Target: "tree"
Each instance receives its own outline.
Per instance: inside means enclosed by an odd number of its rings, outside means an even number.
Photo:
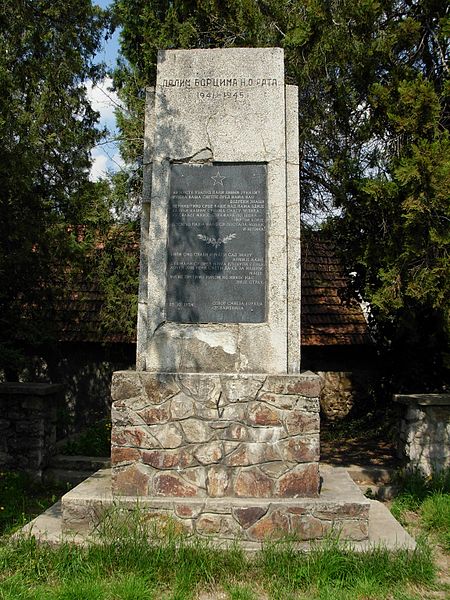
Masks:
[[[66,262],[79,248],[76,226],[98,210],[96,205],[102,203],[102,191],[89,181],[90,150],[102,133],[95,128],[98,117],[89,104],[83,83],[88,77],[94,81],[102,75],[102,68],[93,64],[93,58],[101,42],[105,21],[104,13],[89,0],[3,0],[0,19],[0,187],[0,364],[7,371],[17,367],[20,359],[20,340],[39,342],[48,338],[51,320],[44,310],[58,291]]]
[[[450,340],[449,311],[449,239],[448,68],[447,64],[449,23],[446,4],[436,0],[236,0],[223,2],[216,0],[115,0],[114,15],[122,27],[122,59],[115,73],[115,83],[128,110],[120,116],[123,157],[141,169],[144,86],[154,84],[157,48],[245,46],[281,46],[285,48],[287,80],[299,86],[300,172],[302,209],[307,225],[329,214],[334,216],[325,227],[336,236],[348,269],[356,272],[356,285],[363,298],[371,302],[381,347],[390,349],[398,360],[388,359],[402,375],[396,383],[439,388],[445,377],[445,346]],[[132,180],[138,185],[140,174]]]
[[[448,46],[449,21],[446,8],[442,3],[431,1],[391,3],[395,18],[388,21],[385,27],[382,69],[378,77],[370,79],[367,90],[367,122],[376,153],[372,171],[368,170],[353,181],[353,193],[341,201],[342,214],[335,224],[342,253],[357,275],[356,284],[365,299],[370,301],[378,339],[397,388],[413,391],[441,389],[449,384],[450,357],[448,353],[450,337],[450,152],[448,99],[449,95]]]

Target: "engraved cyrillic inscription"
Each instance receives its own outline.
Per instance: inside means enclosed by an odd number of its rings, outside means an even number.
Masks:
[[[171,170],[170,194],[168,220],[167,292],[166,304],[167,320],[189,323],[200,322],[261,322],[265,320],[265,235],[266,213],[266,166],[261,164],[192,165],[186,164],[174,164]]]

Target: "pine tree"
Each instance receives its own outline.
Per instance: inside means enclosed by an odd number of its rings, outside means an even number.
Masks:
[[[88,78],[94,81],[102,75],[102,68],[93,64],[93,57],[100,45],[105,22],[103,12],[88,0],[3,0],[0,15],[0,187],[0,365],[7,370],[17,367],[20,359],[20,341],[42,342],[48,337],[51,320],[45,310],[57,289],[67,257],[79,248],[76,226],[97,209],[94,204],[102,202],[101,191],[89,182],[90,150],[101,134],[95,127],[98,117],[89,104],[83,82]]]

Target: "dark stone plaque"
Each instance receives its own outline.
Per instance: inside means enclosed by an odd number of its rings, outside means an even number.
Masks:
[[[265,234],[267,185],[265,164],[243,164],[208,165],[174,164],[171,170],[169,210],[166,313],[168,320],[182,323],[231,322],[263,322],[265,318]]]

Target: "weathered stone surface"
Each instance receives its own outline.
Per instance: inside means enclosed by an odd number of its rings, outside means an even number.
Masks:
[[[185,470],[180,473],[181,477],[189,483],[194,484],[197,488],[201,488],[206,489],[206,472],[205,468],[201,467],[194,467]]]
[[[148,425],[152,425],[158,423],[164,423],[168,421],[170,417],[170,413],[166,407],[148,407],[136,412],[141,418],[144,423]]]
[[[261,497],[271,497],[273,489],[272,480],[258,469],[253,467],[248,469],[242,469],[234,482],[234,490],[237,497],[252,497],[256,498]]]
[[[139,372],[139,373],[146,396],[152,404],[160,404],[171,398],[179,392],[179,388],[173,376],[142,371]]]
[[[285,421],[285,426],[286,430],[289,435],[296,435],[306,433],[318,432],[320,427],[320,418],[318,413],[306,413],[299,410],[295,409],[290,411]]]
[[[411,467],[419,469],[426,475],[450,468],[450,394],[412,394],[410,395],[397,395],[393,397],[396,401],[406,405],[400,423],[400,436],[398,448],[399,456],[407,461]]]
[[[276,495],[282,497],[290,497],[294,498],[301,497],[314,497],[318,495],[319,487],[319,476],[318,463],[313,464],[299,465],[295,467],[279,479],[276,485]]]
[[[259,465],[259,468],[267,475],[272,479],[276,479],[285,473],[291,468],[292,468],[292,464],[284,462],[276,461],[278,462],[271,462]]]
[[[225,467],[219,466],[214,466],[208,469],[207,482],[207,490],[208,496],[213,497],[222,497],[227,495],[227,491],[229,486],[229,478],[228,471]]]
[[[263,517],[248,530],[249,538],[256,541],[261,541],[280,538],[288,534],[290,530],[289,517],[278,510],[274,510]]]
[[[136,462],[140,460],[141,456],[141,451],[136,448],[111,446],[111,461],[112,465],[116,465],[121,463],[125,463]]]
[[[280,455],[277,449],[273,446],[269,444],[257,443],[242,443],[234,452],[229,455],[227,455],[224,461],[226,465],[234,467],[239,466],[244,466],[255,465],[269,461],[280,460]]]
[[[239,534],[239,526],[230,515],[219,515],[212,513],[205,513],[199,517],[196,522],[196,530],[199,535],[218,535],[221,537],[232,538]]]
[[[257,378],[253,377],[249,378],[235,377],[236,378],[222,377],[221,380],[223,390],[227,401],[232,403],[237,402],[245,402],[253,400],[257,395],[265,380],[265,377]]]
[[[252,525],[262,517],[268,510],[261,507],[250,506],[250,507],[241,508],[237,508],[233,510],[233,514],[241,526],[246,529]]]
[[[246,426],[239,423],[233,423],[227,426],[223,434],[223,439],[245,441],[249,439],[249,432]]]
[[[141,448],[149,448],[158,447],[158,442],[153,435],[152,435],[143,427],[129,427],[125,428],[113,427],[111,437],[112,444],[118,446],[131,446]]]
[[[120,495],[141,496],[147,496],[149,489],[149,476],[139,468],[136,463],[123,469],[113,471],[113,485],[116,493]]]
[[[248,428],[248,434],[251,442],[257,442],[266,444],[276,442],[286,436],[284,431],[281,427],[275,426],[270,427],[256,427]]]
[[[369,512],[369,505],[366,504],[346,502],[345,504],[339,503],[335,503],[329,506],[328,508],[314,511],[314,516],[320,519],[327,520],[332,520],[340,517],[359,518],[367,519]]]
[[[187,504],[175,504],[175,514],[179,517],[184,519],[197,517],[203,509],[202,505],[198,506],[198,505],[195,506]]]
[[[267,392],[259,394],[258,399],[259,401],[264,402],[275,407],[279,409],[288,410],[293,409],[299,396],[295,395],[278,394]]]
[[[158,449],[147,451],[142,451],[142,462],[158,469],[185,468],[196,464],[196,460],[188,449],[184,448],[173,451]]]
[[[356,541],[367,539],[368,535],[368,522],[359,520],[351,521],[345,521],[339,522],[337,519],[333,524],[333,530],[339,535],[341,539]]]
[[[298,478],[298,467],[302,461],[307,464],[317,461],[319,448],[317,399],[287,393],[285,388],[280,394],[270,391],[260,391],[266,377],[250,375],[178,374],[174,385],[172,376],[167,376],[171,393],[166,393],[161,389],[162,381],[155,376],[148,381],[157,391],[159,401],[155,404],[142,405],[142,399],[123,400],[117,413],[128,414],[127,420],[145,418],[152,425],[113,426],[113,446],[141,449],[138,460],[150,468],[172,472],[154,474],[159,496],[166,494],[171,486],[173,495],[194,493],[214,497],[291,497],[316,495],[318,488],[318,471],[313,475],[307,470]],[[228,400],[223,391],[223,384],[229,379],[235,383],[240,377],[246,382],[254,380],[252,385],[242,385],[237,392],[234,385],[230,387],[234,402],[227,404]],[[252,400],[240,401],[250,389],[254,395]],[[157,479],[162,475],[176,475],[176,485],[172,479]],[[284,376],[289,380],[285,387],[293,386],[294,376]],[[267,402],[255,400],[264,394]],[[277,385],[283,380],[283,376],[276,376]],[[164,422],[168,416],[172,421]]]
[[[300,436],[288,438],[285,440],[281,440],[277,445],[279,449],[281,457],[285,460],[289,462],[301,463],[308,462],[318,461],[320,452],[319,435],[306,437]]]
[[[284,372],[287,365],[287,338],[295,335],[293,346],[299,347],[298,328],[287,331],[287,306],[296,314],[300,312],[298,293],[287,295],[287,278],[286,223],[287,219],[286,172],[286,105],[294,107],[294,92],[286,98],[284,82],[283,52],[279,49],[257,49],[239,48],[188,52],[181,50],[164,51],[160,56],[156,86],[152,133],[146,135],[152,148],[152,184],[145,187],[152,190],[150,219],[145,233],[148,240],[148,279],[146,288],[148,300],[145,363],[148,370],[178,372]],[[166,264],[169,221],[167,216],[170,193],[170,169],[174,162],[195,164],[199,156],[210,156],[221,164],[266,163],[269,176],[267,180],[267,213],[270,217],[270,233],[267,237],[267,277],[270,282],[266,289],[265,298],[267,309],[263,323],[241,323],[237,315],[235,322],[228,325],[207,321],[195,326],[173,323],[165,309],[168,289]],[[242,101],[229,98],[225,89],[212,83],[231,80]],[[218,93],[220,97],[213,103],[204,101],[201,94]],[[190,85],[181,88],[167,83],[174,81],[189,81]],[[290,146],[290,161],[294,165],[297,143]],[[233,297],[238,301],[248,292],[239,289]],[[290,245],[290,256],[297,266],[299,253],[294,254]],[[297,111],[291,109],[292,129]],[[227,287],[222,294],[215,292],[218,300],[228,292]],[[250,86],[246,71],[252,73]],[[269,136],[267,132],[268,118],[271,124]],[[250,307],[243,307],[244,312],[251,312]],[[178,131],[181,122],[183,135]],[[291,291],[296,288],[291,280]]]
[[[144,424],[142,418],[133,410],[132,410],[122,402],[113,403],[111,411],[111,420],[115,427],[141,426]]]
[[[223,455],[223,447],[221,443],[216,441],[214,441],[207,444],[198,447],[194,454],[199,462],[205,465],[219,462]]]
[[[225,455],[229,455],[230,454],[238,448],[240,444],[240,442],[236,441],[224,441],[223,444],[224,451]]]
[[[174,473],[162,473],[154,476],[152,488],[152,491],[155,496],[165,496],[188,497],[192,497],[198,495],[198,489],[194,486],[187,483],[180,477]]]
[[[195,412],[194,408],[194,403],[192,399],[184,393],[181,392],[171,399],[171,415],[173,420],[179,420],[186,419],[190,417],[194,416]]]
[[[115,401],[127,400],[136,397],[141,396],[144,390],[143,389],[139,377],[136,372],[130,371],[121,371],[113,373],[111,390],[112,400]]]
[[[251,402],[248,407],[248,422],[253,425],[261,426],[282,425],[281,415],[279,411],[259,402]]]
[[[151,432],[154,437],[163,448],[176,448],[180,446],[183,442],[183,438],[178,424],[174,423],[170,423],[165,425],[153,426],[152,425]]]
[[[237,404],[232,404],[224,407],[220,416],[222,419],[230,421],[238,421],[243,423],[246,421],[247,413],[247,408],[245,404],[239,403],[235,403]]]
[[[310,515],[301,515],[291,514],[290,518],[291,522],[292,533],[300,540],[310,540],[323,538],[326,533],[331,529],[330,523],[324,522]]]
[[[264,385],[263,391],[279,394],[287,394],[298,395],[313,398],[318,398],[321,390],[321,382],[319,377],[313,374],[309,376],[304,374],[302,377],[289,377],[273,375],[269,376],[268,377]]]
[[[186,440],[190,443],[198,443],[205,442],[209,441],[212,437],[214,433],[210,428],[206,422],[195,419],[189,419],[182,421],[181,426],[183,430]]]
[[[146,525],[150,538],[167,538],[168,531],[172,534],[180,534],[192,532],[193,526],[192,521],[185,520],[181,521],[169,513],[150,512],[146,516]]]
[[[320,398],[320,402],[321,410],[328,420],[336,420],[344,418],[351,410],[355,402],[356,390],[353,381],[353,374],[349,372],[343,372],[323,371],[317,373],[321,377],[322,387]]]

